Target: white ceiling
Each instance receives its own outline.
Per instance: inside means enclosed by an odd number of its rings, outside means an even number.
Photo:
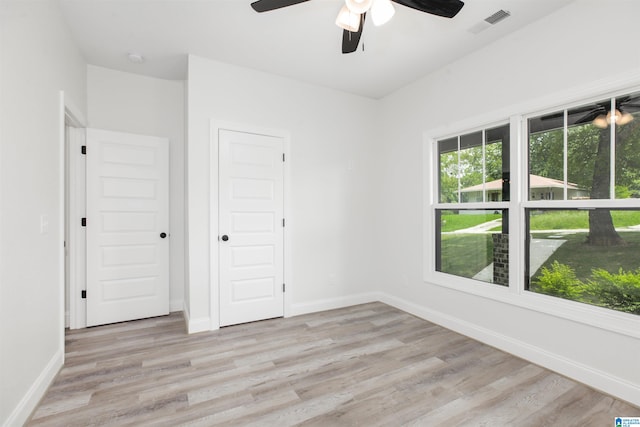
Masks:
[[[365,25],[359,51],[346,55],[341,54],[342,30],[335,25],[335,19],[343,0],[315,0],[281,9],[258,14],[250,6],[251,0],[60,0],[63,13],[78,45],[88,63],[113,69],[167,79],[186,79],[187,53],[259,70],[372,98],[379,98],[562,7],[574,0],[464,0],[465,6],[455,18],[448,19],[430,15],[396,4],[396,15],[386,26],[376,27],[368,20]],[[512,16],[476,34],[469,31],[501,8],[510,12]],[[133,64],[126,59],[129,52],[141,53],[146,59],[143,64]]]

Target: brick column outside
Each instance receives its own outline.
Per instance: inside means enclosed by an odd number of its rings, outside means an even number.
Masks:
[[[501,285],[508,286],[509,282],[509,235],[501,233],[492,233],[493,247],[493,283]]]

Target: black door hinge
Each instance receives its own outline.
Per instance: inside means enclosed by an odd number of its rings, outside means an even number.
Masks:
[[[86,290],[82,290],[81,293],[81,297],[82,299],[86,299],[87,295]]]
[[[283,217],[282,222],[282,226],[285,227],[285,220]]]
[[[284,283],[283,282],[282,288],[283,294],[285,291],[286,287]]]
[[[282,156],[282,161],[285,162],[285,153],[283,153]]]
[[[86,227],[87,223],[87,219],[86,218],[82,218],[81,221],[81,226]]]
[[[81,154],[86,155],[87,149],[86,145],[82,145],[84,146],[81,146]]]

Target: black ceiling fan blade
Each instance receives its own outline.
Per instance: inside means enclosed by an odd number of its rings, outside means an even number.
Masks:
[[[568,113],[572,116],[577,114],[584,113],[590,114],[596,112],[604,111],[604,107],[603,108],[600,104],[596,105],[589,105],[576,108],[569,110]],[[557,111],[559,112],[550,113],[539,118],[544,121],[549,120],[555,120],[564,117],[564,111]]]
[[[599,116],[606,112],[602,110],[592,110],[585,115],[576,120],[575,120],[574,124],[579,124],[590,123]]]
[[[366,12],[360,15],[360,24],[358,32],[351,32],[347,30],[343,30],[342,51],[343,54],[353,53],[357,50],[358,46],[362,33],[366,16]]]
[[[454,18],[464,5],[464,2],[457,0],[391,0],[397,3],[414,9],[420,11],[431,14],[447,18]]]
[[[259,0],[252,3],[251,6],[256,12],[264,12],[286,7],[305,2],[310,0]]]

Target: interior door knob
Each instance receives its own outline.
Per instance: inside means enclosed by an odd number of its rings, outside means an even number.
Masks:
[[[166,239],[167,235],[165,232],[161,232],[160,235],[160,237],[164,239],[165,237]]]
[[[228,235],[223,235],[221,238],[221,240],[226,242],[226,241],[230,240],[229,239]]]

